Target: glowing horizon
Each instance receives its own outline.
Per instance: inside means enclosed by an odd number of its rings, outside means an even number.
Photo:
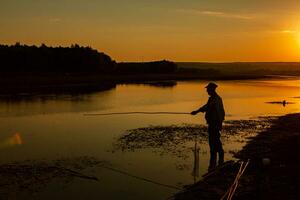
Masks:
[[[81,0],[54,0],[50,1],[44,0],[39,1],[29,0],[1,0],[0,5],[0,44],[14,44],[18,42],[31,45],[39,45],[43,43],[52,46],[69,46],[76,43],[85,46],[89,46],[107,54],[117,61],[146,61],[167,59],[178,62],[276,62],[300,62],[300,2],[293,0],[284,1],[268,0],[259,1],[233,0],[224,1],[220,0],[204,1],[195,0],[175,1],[167,0],[163,2],[156,0],[129,0],[125,2],[120,0],[113,0],[108,2],[92,0],[87,1]]]

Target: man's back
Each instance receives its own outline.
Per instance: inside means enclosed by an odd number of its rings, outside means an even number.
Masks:
[[[225,111],[223,105],[222,98],[217,94],[215,94],[210,97],[206,105],[205,116],[205,118],[208,124],[215,123],[221,123],[224,121],[225,117]]]

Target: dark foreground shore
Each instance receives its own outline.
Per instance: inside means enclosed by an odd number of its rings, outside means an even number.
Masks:
[[[197,183],[187,187],[181,192],[175,195],[175,199],[221,199],[232,184],[238,172],[240,164],[243,161],[249,161],[249,165],[241,177],[237,188],[232,199],[241,199],[245,200],[256,199],[286,199],[293,200],[299,199],[300,193],[300,153],[299,149],[300,145],[300,113],[278,117],[273,120],[271,126],[267,129],[251,139],[247,145],[239,152],[235,156],[241,161],[237,162],[230,161],[221,166]]]

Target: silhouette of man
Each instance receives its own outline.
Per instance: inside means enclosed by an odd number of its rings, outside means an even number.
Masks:
[[[195,115],[200,112],[205,112],[205,118],[208,125],[208,132],[210,151],[210,160],[209,169],[212,169],[216,167],[217,156],[217,152],[219,156],[219,162],[217,163],[222,164],[224,161],[224,153],[222,145],[220,138],[220,132],[222,129],[222,124],[224,120],[225,116],[225,113],[223,105],[222,98],[217,94],[216,89],[218,87],[216,83],[210,82],[206,87],[208,95],[210,96],[207,103],[203,106],[201,107],[197,110],[191,112],[192,115]]]

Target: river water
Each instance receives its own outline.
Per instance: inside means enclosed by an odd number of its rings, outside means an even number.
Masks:
[[[182,159],[167,152],[163,154],[157,152],[150,148],[141,148],[134,151],[115,151],[112,144],[128,130],[143,127],[160,125],[205,124],[203,113],[196,116],[186,115],[123,115],[101,116],[88,116],[84,114],[95,113],[126,112],[137,111],[154,111],[189,112],[198,108],[206,102],[208,97],[204,87],[208,83],[204,81],[182,81],[173,86],[160,87],[156,85],[142,85],[130,84],[118,85],[110,90],[78,95],[33,95],[22,94],[17,97],[0,96],[0,162],[4,163],[27,160],[55,159],[65,157],[91,156],[109,162],[114,168],[124,171],[127,175],[106,169],[94,168],[91,172],[99,178],[99,182],[76,179],[62,187],[54,181],[35,194],[35,198],[40,199],[140,199],[165,199],[173,195],[177,190],[138,179],[129,175],[141,177],[161,183],[180,187],[200,179],[202,174],[207,172],[209,156],[207,143],[200,144],[199,167],[199,172],[196,176],[193,171],[195,163],[192,147],[186,158]],[[281,79],[233,81],[219,81],[218,92],[223,99],[226,112],[226,120],[252,119],[261,116],[270,116],[299,112],[300,106],[300,90],[300,81],[296,78]],[[231,152],[240,150],[245,143],[223,141],[226,160],[233,158]],[[285,100],[292,103],[285,106],[275,103],[265,103]],[[18,135],[18,142],[6,142]]]

